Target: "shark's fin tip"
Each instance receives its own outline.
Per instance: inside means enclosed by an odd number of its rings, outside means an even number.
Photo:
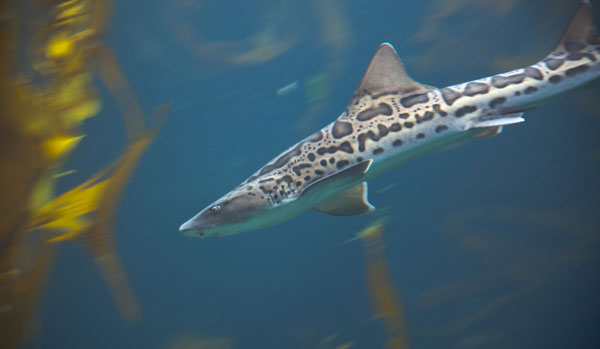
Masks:
[[[383,93],[414,94],[427,92],[433,89],[432,87],[420,84],[412,79],[407,73],[401,60],[398,56],[396,51],[390,43],[385,42],[380,44],[378,49],[372,58],[360,84],[357,90],[359,96],[365,93],[375,95]]]

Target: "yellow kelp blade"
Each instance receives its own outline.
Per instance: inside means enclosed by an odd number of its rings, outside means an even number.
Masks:
[[[110,180],[109,179],[96,183],[108,170],[102,170],[90,179],[77,187],[66,192],[36,210],[29,226],[29,230],[40,228],[52,230],[64,231],[65,235],[57,236],[46,242],[55,242],[72,239],[85,232],[91,224],[85,216],[95,211],[99,204],[102,194]]]
[[[52,229],[66,232],[63,234],[55,237],[48,240],[47,239],[47,243],[53,243],[76,239],[83,233],[92,225],[91,220],[84,217],[75,217],[71,219],[59,219],[52,222],[48,224],[43,225],[42,228]]]
[[[55,159],[71,152],[79,142],[84,136],[82,135],[75,136],[67,135],[57,135],[46,139],[43,141],[42,146],[47,156],[51,159]]]

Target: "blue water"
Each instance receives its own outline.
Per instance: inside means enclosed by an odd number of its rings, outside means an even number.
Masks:
[[[121,199],[115,229],[119,254],[142,310],[142,317],[130,323],[122,319],[96,265],[78,242],[62,245],[42,302],[41,321],[31,346],[46,348],[166,348],[178,338],[228,338],[229,348],[331,348],[353,341],[353,348],[382,348],[387,339],[381,320],[374,317],[365,280],[365,249],[361,242],[342,244],[371,222],[373,217],[331,217],[312,211],[275,227],[224,238],[192,239],[176,231],[181,223],[235,186],[290,145],[335,119],[344,109],[379,42],[392,42],[410,73],[418,81],[440,87],[490,75],[535,62],[552,50],[576,7],[578,0],[475,1],[451,11],[443,11],[446,1],[294,1],[116,1],[106,42],[116,50],[124,73],[147,113],[162,103],[174,103],[168,121],[140,163]],[[596,84],[526,114],[526,123],[506,127],[500,136],[474,140],[424,156],[369,182],[371,203],[390,212],[384,239],[388,270],[404,306],[411,348],[600,348],[600,218],[598,211],[600,160],[600,86]],[[79,171],[71,184],[79,183],[124,151],[125,135],[117,108],[103,87],[104,110],[84,126],[88,136],[68,164]],[[253,63],[230,63],[231,57],[245,48],[207,49],[207,42],[224,44],[246,40],[254,35],[256,46],[285,41],[281,54]],[[326,83],[317,94],[309,80],[325,75]],[[298,89],[279,96],[275,91],[295,81]],[[337,43],[326,42],[327,33],[337,37]],[[182,26],[194,35],[182,39]]]

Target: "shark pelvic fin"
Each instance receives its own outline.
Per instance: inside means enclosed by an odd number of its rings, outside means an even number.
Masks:
[[[600,37],[597,32],[594,24],[592,12],[592,7],[591,3],[587,1],[583,1],[573,16],[567,28],[563,34],[554,52],[577,51],[589,45],[600,45]]]
[[[315,210],[329,215],[340,216],[351,216],[364,214],[375,210],[374,206],[368,202],[368,187],[367,182],[363,182],[342,192],[314,207]]]
[[[495,126],[489,128],[475,136],[475,138],[480,138],[493,136],[501,133],[502,131],[503,126]]]
[[[382,43],[379,48],[371,60],[368,67],[356,92],[357,96],[366,93],[374,95],[393,92],[402,95],[424,93],[432,90],[435,88],[418,83],[413,80],[406,72],[403,65],[394,48],[388,43]]]

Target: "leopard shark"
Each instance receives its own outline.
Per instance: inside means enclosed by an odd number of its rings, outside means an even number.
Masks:
[[[348,216],[365,214],[376,209],[369,203],[367,180],[422,154],[465,139],[499,134],[504,126],[524,121],[523,114],[531,109],[600,77],[600,40],[593,22],[592,5],[585,0],[579,6],[554,51],[542,60],[528,67],[439,89],[419,83],[409,76],[395,50],[389,43],[381,44],[370,62],[364,75],[347,108],[335,121],[289,148],[263,167],[234,189],[198,213],[179,228],[185,235],[198,237],[230,235],[263,228],[284,222],[310,209],[337,216]]]

